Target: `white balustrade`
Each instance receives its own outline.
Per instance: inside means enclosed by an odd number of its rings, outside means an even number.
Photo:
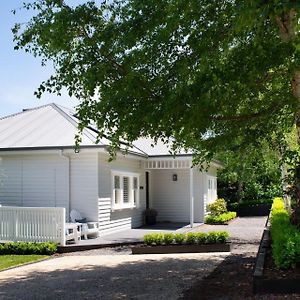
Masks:
[[[0,241],[14,241],[37,242],[55,242],[65,246],[65,208],[59,207],[12,207],[0,206]]]

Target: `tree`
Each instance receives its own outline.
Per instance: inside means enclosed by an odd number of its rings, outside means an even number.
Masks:
[[[151,1],[128,0],[110,1],[98,5],[92,1],[73,7],[62,0],[40,0],[24,6],[36,11],[36,15],[24,26],[17,24],[13,30],[17,49],[22,48],[42,58],[43,63],[51,59],[54,63],[56,73],[40,86],[36,94],[39,98],[45,90],[58,93],[64,87],[81,101],[77,110],[81,130],[93,121],[99,129],[99,138],[106,136],[111,140],[113,154],[122,139],[130,143],[141,136],[159,137],[166,141],[173,140],[175,150],[181,147],[194,149],[199,162],[209,161],[216,152],[226,149],[241,149],[250,144],[258,148],[265,140],[279,139],[295,125],[300,137],[300,113],[299,18],[300,4],[294,0],[239,0],[212,0],[190,1],[181,0]],[[300,218],[300,195],[299,191],[299,214]]]
[[[252,200],[271,199],[282,195],[281,180],[281,174],[280,169],[282,160],[279,157],[279,153],[270,147],[265,143],[261,149],[254,148],[250,145],[242,152],[226,151],[215,156],[224,163],[224,168],[218,174],[218,193],[219,197],[224,198],[230,202],[239,202],[245,200]]]

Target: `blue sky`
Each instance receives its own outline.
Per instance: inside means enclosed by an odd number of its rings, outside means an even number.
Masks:
[[[53,94],[44,94],[41,99],[37,99],[33,94],[41,82],[49,77],[53,71],[52,67],[50,62],[47,67],[42,67],[39,58],[35,58],[30,54],[26,53],[21,50],[15,52],[11,29],[15,23],[24,22],[30,18],[30,13],[24,10],[18,10],[15,16],[11,12],[12,9],[16,9],[21,7],[23,2],[30,2],[23,0],[6,0],[0,2],[0,83],[0,117],[13,113],[18,112],[25,108],[38,106],[53,102],[69,107],[75,106],[78,102],[74,99],[72,99],[66,94],[59,97]]]

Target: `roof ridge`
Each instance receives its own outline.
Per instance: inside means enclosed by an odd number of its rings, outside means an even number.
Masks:
[[[58,105],[55,103],[50,103],[52,104],[48,104],[59,113],[68,121],[77,129],[78,129],[78,125],[79,123],[72,118],[69,114],[64,111],[61,107],[63,107],[63,106]],[[82,132],[92,143],[96,143],[95,142],[88,132],[85,129]],[[65,107],[63,108],[70,110],[72,109],[70,109]],[[75,115],[74,117],[76,117]]]
[[[39,106],[31,108],[25,109],[23,109],[23,110],[16,113],[11,114],[6,116],[0,117],[0,120],[6,119],[22,114],[26,113],[30,111],[36,110],[49,106],[55,105],[55,103],[49,103]]]

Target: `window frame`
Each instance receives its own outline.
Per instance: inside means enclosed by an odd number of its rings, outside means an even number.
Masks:
[[[138,208],[139,206],[140,192],[139,185],[140,179],[140,175],[139,173],[119,171],[117,170],[112,170],[111,173],[111,207],[112,211],[116,210],[129,209]],[[129,201],[128,202],[124,202],[124,178],[128,178],[128,197]],[[116,188],[115,183],[115,176],[119,176],[119,188]],[[116,191],[119,191],[120,199],[119,198],[119,203],[116,203],[115,200]],[[135,179],[134,180],[135,177],[137,181],[137,185],[135,189],[134,187],[134,183]],[[135,198],[137,200],[134,202]]]

